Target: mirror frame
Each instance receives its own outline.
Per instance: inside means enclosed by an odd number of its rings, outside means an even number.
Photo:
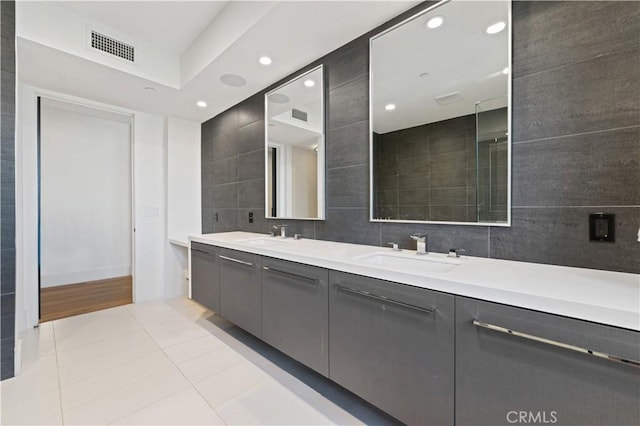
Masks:
[[[264,152],[265,178],[265,219],[280,220],[301,220],[322,221],[326,219],[326,184],[325,180],[326,170],[326,141],[327,125],[325,81],[326,77],[323,64],[311,68],[302,72],[289,79],[285,82],[270,90],[264,94],[265,115],[264,132],[264,141],[265,153]],[[317,70],[321,70],[320,87],[321,97],[322,127],[322,134],[321,145],[322,149],[318,149],[317,186],[318,217],[310,217],[272,216],[269,210],[269,180],[267,164],[269,160],[269,150],[268,129],[269,123],[268,110],[268,97],[272,94],[286,86],[309,75]]]
[[[373,66],[373,44],[374,40],[415,19],[453,0],[442,0],[418,12],[398,23],[376,34],[369,39],[369,170],[369,182],[370,186],[369,203],[369,222],[390,223],[406,223],[448,225],[511,227],[512,218],[512,193],[512,112],[512,81],[513,31],[512,8],[511,1],[506,1],[508,9],[508,64],[509,72],[507,78],[508,83],[507,92],[507,129],[508,134],[507,153],[507,220],[503,222],[469,222],[420,220],[380,219],[374,218],[375,209],[374,202],[374,165],[373,156],[374,152],[373,145],[373,77],[374,73]]]

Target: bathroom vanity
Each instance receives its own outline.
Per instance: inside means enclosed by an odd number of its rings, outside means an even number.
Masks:
[[[257,337],[405,423],[416,424],[501,425],[523,417],[560,424],[600,425],[640,423],[640,283],[637,275],[576,268],[431,253],[420,257],[413,251],[305,239],[297,240],[243,232],[191,236],[191,296],[196,300]]]

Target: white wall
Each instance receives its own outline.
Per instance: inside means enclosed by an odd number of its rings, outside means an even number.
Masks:
[[[41,287],[47,287],[131,275],[131,218],[132,212],[131,189],[131,117],[117,114],[99,116],[86,107],[69,108],[70,104],[43,99],[41,103]]]
[[[134,292],[134,301],[139,302],[164,298],[164,252],[168,244],[165,223],[166,217],[165,208],[166,198],[165,194],[166,176],[166,121],[164,117],[137,112],[134,115],[134,203],[135,207],[134,260],[134,277],[135,281]]]
[[[201,127],[200,123],[170,117],[168,121],[167,134],[167,234],[169,239],[187,243],[189,235],[201,234],[201,174],[200,155]],[[170,243],[165,253],[165,283],[164,298],[171,298],[186,295],[188,290],[187,282],[183,272],[188,269],[187,247]]]

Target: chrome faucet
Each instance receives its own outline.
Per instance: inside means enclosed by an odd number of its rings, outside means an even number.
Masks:
[[[416,234],[409,235],[411,239],[416,240],[417,244],[417,254],[421,255],[429,253],[427,251],[427,235],[424,233],[416,233]]]
[[[397,251],[402,251],[402,250],[397,243],[393,242],[388,242],[387,244],[391,246],[392,246],[392,250]]]
[[[281,224],[283,225],[272,225],[271,228],[272,229],[270,233],[271,236],[276,237],[278,236],[278,231],[280,232],[279,233],[282,238],[286,238],[286,231],[287,225]]]

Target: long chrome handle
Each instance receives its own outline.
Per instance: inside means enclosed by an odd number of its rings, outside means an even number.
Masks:
[[[316,284],[318,280],[315,278],[313,278],[281,270],[272,268],[263,265],[263,269],[268,271],[287,276],[302,280],[308,282],[312,284]]]
[[[223,255],[219,255],[220,258],[226,260],[241,264],[248,266],[253,266],[253,263],[240,260],[229,257]]]
[[[435,309],[431,309],[418,306],[399,301],[364,291],[353,288],[340,285],[333,285],[340,290],[352,293],[358,295],[374,299],[401,306],[407,308],[420,311],[431,314],[435,313]]]
[[[529,334],[509,329],[504,327],[482,322],[477,320],[472,320],[473,325],[487,329],[511,335],[557,347],[578,352],[627,365],[631,365],[636,367],[640,367],[640,362],[635,360],[631,360],[601,352],[595,351],[581,347]]]

